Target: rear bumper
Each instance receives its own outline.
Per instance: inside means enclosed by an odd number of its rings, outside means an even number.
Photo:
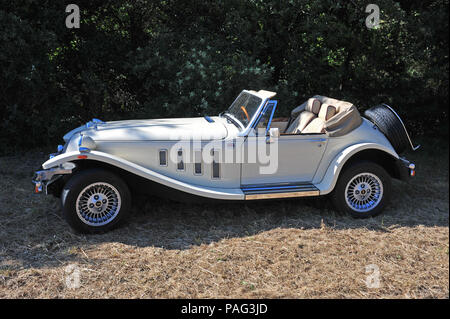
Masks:
[[[68,175],[72,173],[76,167],[75,163],[67,162],[57,167],[38,171],[35,172],[32,182],[34,185],[34,193],[42,193],[49,194],[49,187],[53,184],[60,180],[63,175]]]
[[[415,164],[405,159],[400,157],[400,158],[396,160],[396,166],[398,174],[399,179],[404,181],[408,181],[410,178],[415,176],[415,172],[416,166]]]

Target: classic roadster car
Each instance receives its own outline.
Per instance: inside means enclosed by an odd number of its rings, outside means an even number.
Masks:
[[[266,91],[243,90],[228,109],[217,116],[189,118],[137,120],[105,122],[95,119],[67,133],[64,137],[65,145],[58,146],[58,150],[42,165],[43,170],[36,172],[33,180],[36,193],[52,194],[61,198],[64,218],[76,231],[93,233],[106,231],[120,224],[126,217],[132,203],[131,194],[142,193],[185,199],[206,199],[235,201],[329,195],[337,210],[347,212],[357,218],[369,217],[380,213],[387,204],[391,193],[391,178],[405,180],[415,175],[415,165],[399,155],[408,147],[415,149],[400,117],[390,106],[383,104],[368,109],[362,117],[356,107],[351,103],[317,95],[292,110],[290,118],[274,118],[278,101],[272,99],[277,93]]]

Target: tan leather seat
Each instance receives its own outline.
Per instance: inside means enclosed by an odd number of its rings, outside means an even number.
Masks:
[[[292,134],[326,133],[330,136],[340,136],[344,135],[358,127],[362,123],[362,119],[356,107],[351,103],[318,95],[315,96],[294,109],[291,113],[291,119],[296,118],[288,126],[285,133]]]
[[[351,103],[319,95],[316,95],[312,98],[316,98],[324,104],[330,104],[336,107],[336,114],[329,119],[325,121],[324,129],[330,137],[334,137],[341,136],[346,134],[360,126],[362,123],[362,119],[359,112],[356,107],[356,106]]]
[[[325,133],[325,123],[330,119],[336,114],[336,107],[332,105],[326,104],[322,104],[317,118],[313,119],[302,131],[301,129],[301,133],[305,134],[318,133]]]
[[[310,99],[295,109],[293,110],[291,114],[299,114],[296,118],[289,126],[284,133],[292,134],[296,134],[301,133],[304,128],[312,121],[317,117],[320,111],[321,104],[319,100],[314,98],[310,98]]]

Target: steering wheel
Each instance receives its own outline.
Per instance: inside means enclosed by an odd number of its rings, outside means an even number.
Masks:
[[[248,122],[250,122],[250,118],[246,109],[245,106],[241,106],[241,110],[242,110],[246,117]]]

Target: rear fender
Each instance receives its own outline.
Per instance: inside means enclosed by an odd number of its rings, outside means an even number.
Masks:
[[[373,149],[382,151],[392,156],[396,159],[400,159],[398,155],[395,151],[390,144],[383,145],[375,143],[359,143],[347,147],[337,155],[333,159],[328,167],[324,176],[320,182],[314,185],[320,190],[320,195],[324,195],[330,193],[334,188],[336,184],[342,169],[347,161],[353,157],[356,153],[366,150]]]

